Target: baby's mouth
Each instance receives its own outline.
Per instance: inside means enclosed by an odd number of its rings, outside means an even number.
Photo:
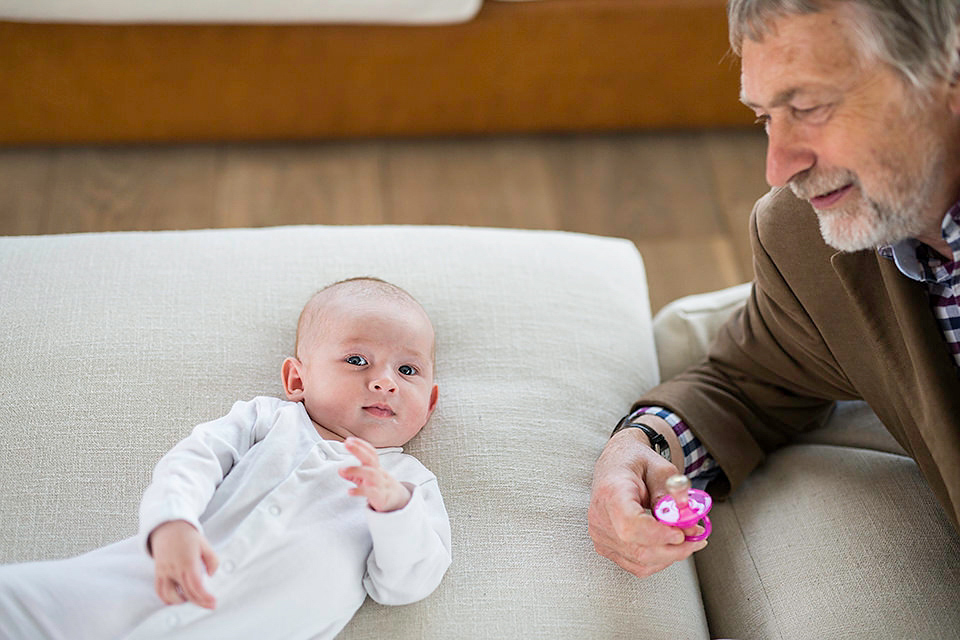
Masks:
[[[363,410],[376,417],[387,418],[394,416],[395,412],[387,405],[381,404],[376,404],[363,407]]]

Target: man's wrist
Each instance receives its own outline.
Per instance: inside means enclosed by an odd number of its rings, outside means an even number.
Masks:
[[[684,468],[684,458],[683,448],[680,441],[667,421],[656,415],[638,410],[624,417],[614,430],[611,437],[627,429],[634,432],[643,433],[645,437],[637,439],[646,441],[651,448],[675,466],[682,472]],[[657,450],[653,438],[646,433],[647,429],[654,432],[657,439],[663,439],[666,443],[669,455],[665,456]],[[645,429],[640,428],[630,425],[642,425]]]
[[[630,428],[638,429],[644,433],[648,439],[651,447],[660,455],[666,459],[670,460],[670,448],[666,438],[655,429],[635,419],[633,414],[629,414],[622,418],[612,431],[611,436],[612,437],[622,430]]]

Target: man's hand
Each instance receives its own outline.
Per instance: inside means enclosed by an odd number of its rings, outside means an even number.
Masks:
[[[219,563],[216,554],[203,535],[184,519],[164,523],[153,530],[149,537],[149,546],[155,561],[155,589],[160,598],[167,604],[179,604],[185,602],[191,602],[205,608],[212,609],[216,606],[215,598],[204,588],[201,572],[205,569],[208,575],[213,575]]]
[[[638,577],[646,577],[688,557],[705,546],[707,541],[685,542],[685,533],[692,534],[703,529],[699,525],[686,531],[660,523],[647,510],[666,492],[665,483],[667,478],[678,473],[676,467],[652,450],[645,435],[640,429],[630,428],[617,433],[608,443],[595,465],[591,502],[588,513],[589,531],[597,552]]]
[[[359,460],[362,465],[343,468],[339,472],[340,476],[358,486],[349,490],[350,495],[366,497],[371,508],[377,511],[393,511],[406,506],[412,496],[411,491],[380,466],[378,456],[374,447],[363,439],[349,436],[345,441],[346,449]]]

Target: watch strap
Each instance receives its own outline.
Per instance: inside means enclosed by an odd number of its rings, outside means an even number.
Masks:
[[[621,419],[611,433],[611,437],[622,430],[628,428],[638,428],[647,436],[653,449],[660,455],[669,461],[671,458],[669,444],[664,436],[649,426],[630,420],[636,417],[635,414],[628,414]]]

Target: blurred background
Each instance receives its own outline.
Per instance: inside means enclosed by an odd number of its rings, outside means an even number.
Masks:
[[[298,224],[437,224],[569,230],[632,239],[645,259],[653,310],[678,297],[740,283],[752,278],[747,222],[753,202],[767,190],[763,176],[765,139],[749,111],[737,102],[739,62],[727,52],[724,0],[646,0],[422,1],[440,13],[397,16],[293,16],[269,25],[269,14],[178,19],[176,14],[119,16],[105,0],[80,0],[71,15],[44,14],[44,4],[0,0],[0,235],[268,226]],[[257,0],[238,3],[257,10]]]

